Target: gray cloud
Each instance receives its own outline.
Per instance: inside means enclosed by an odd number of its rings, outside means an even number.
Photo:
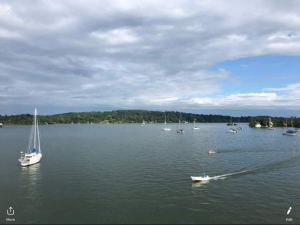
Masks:
[[[212,102],[205,100],[207,104],[201,104],[208,95],[217,94],[221,90],[220,82],[230,77],[230,71],[209,72],[206,70],[216,63],[225,60],[267,54],[277,54],[298,55],[300,51],[299,39],[300,31],[299,1],[259,1],[137,1],[70,1],[9,1],[12,11],[6,12],[4,3],[0,4],[0,83],[0,113],[5,113],[3,109],[15,106],[23,107],[48,106],[73,109],[77,107],[82,109],[95,108],[137,108],[176,109],[215,107],[227,107],[230,96],[221,96]],[[230,100],[230,106],[241,108]],[[250,104],[252,98],[248,98]],[[258,105],[252,102],[252,106]]]

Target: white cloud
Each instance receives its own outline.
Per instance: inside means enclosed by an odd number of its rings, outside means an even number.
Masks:
[[[95,37],[101,40],[113,45],[118,44],[125,44],[134,43],[140,40],[139,39],[136,35],[134,35],[131,30],[125,29],[115,29],[107,32],[102,32],[96,31],[91,33],[91,36]]]
[[[262,90],[266,91],[296,91],[300,90],[300,83],[297,83],[289,85],[287,87],[281,88],[266,88]]]
[[[295,103],[299,89],[296,84],[283,88],[265,88],[262,93],[231,93],[235,90],[231,87],[227,95],[222,94],[222,90],[228,88],[222,85],[223,80],[230,78],[230,72],[223,70],[212,72],[208,70],[217,63],[225,60],[270,54],[291,55],[300,55],[299,37],[300,31],[300,4],[296,1],[254,1],[249,2],[241,1],[98,1],[66,1],[37,1],[30,4],[20,1],[11,1],[13,13],[0,15],[0,59],[0,86],[1,107],[5,104],[45,104],[53,106],[65,105],[71,107],[80,105],[85,106],[108,105],[114,107],[127,107],[138,108],[143,106],[152,107],[170,105],[177,108],[194,105],[198,107],[208,106],[237,108],[270,106],[275,107]],[[279,94],[280,90],[288,93]]]

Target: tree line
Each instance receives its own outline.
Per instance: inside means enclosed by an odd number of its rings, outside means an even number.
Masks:
[[[197,123],[226,123],[230,122],[230,116],[216,115],[209,114],[209,115],[186,113],[175,111],[168,111],[164,112],[158,111],[134,110],[112,110],[114,111],[96,112],[72,112],[60,114],[50,115],[42,115],[38,116],[40,124],[54,124],[87,123],[140,123],[144,120],[148,123],[152,122],[155,123],[163,123],[165,120],[165,115],[168,123],[176,123],[180,120],[182,121],[186,121],[190,123],[195,119]],[[29,114],[24,114],[20,115],[0,116],[0,120],[3,124],[18,125],[25,125],[32,124],[33,119],[33,115]],[[232,123],[249,123],[252,117],[245,117],[232,117]]]

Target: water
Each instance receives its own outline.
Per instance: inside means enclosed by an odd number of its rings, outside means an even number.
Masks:
[[[58,125],[40,126],[43,159],[40,163],[23,169],[18,162],[19,152],[26,149],[31,126],[5,126],[0,132],[0,223],[6,223],[6,211],[10,206],[14,208],[16,223],[147,223],[158,223],[176,224],[185,223],[285,223],[287,217],[293,219],[293,223],[300,223],[300,195],[299,190],[300,178],[299,174],[300,164],[300,137],[283,136],[279,128],[274,131],[263,129],[252,129],[244,125],[245,129],[236,134],[228,134],[226,124],[200,124],[201,130],[192,130],[192,124],[184,124],[185,134],[181,135],[175,132],[177,124],[170,124],[172,132],[162,132],[163,124],[148,125],[143,127],[137,124],[98,124],[84,125]],[[199,176],[204,172],[209,176],[237,173],[204,183],[192,183],[190,176]],[[212,148],[217,153],[210,156],[206,153]],[[287,216],[288,207],[292,207],[291,214]]]

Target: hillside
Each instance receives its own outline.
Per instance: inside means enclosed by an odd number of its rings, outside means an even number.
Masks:
[[[85,123],[89,122],[98,123],[140,123],[144,120],[148,122],[153,122],[160,123],[164,122],[165,115],[167,117],[167,121],[170,122],[177,123],[180,116],[182,121],[193,122],[195,117],[197,122],[204,123],[228,123],[230,120],[230,116],[214,115],[208,115],[187,113],[183,113],[172,111],[163,112],[157,111],[133,110],[114,110],[116,111],[94,112],[82,112],[76,113],[72,112],[68,113],[52,115],[45,115],[39,116],[40,124],[59,124],[80,123]],[[33,115],[27,114],[21,114],[23,115],[0,116],[0,122],[5,124],[16,125],[21,125],[32,124]],[[233,117],[232,120],[234,122],[249,122],[251,118],[249,117]]]

